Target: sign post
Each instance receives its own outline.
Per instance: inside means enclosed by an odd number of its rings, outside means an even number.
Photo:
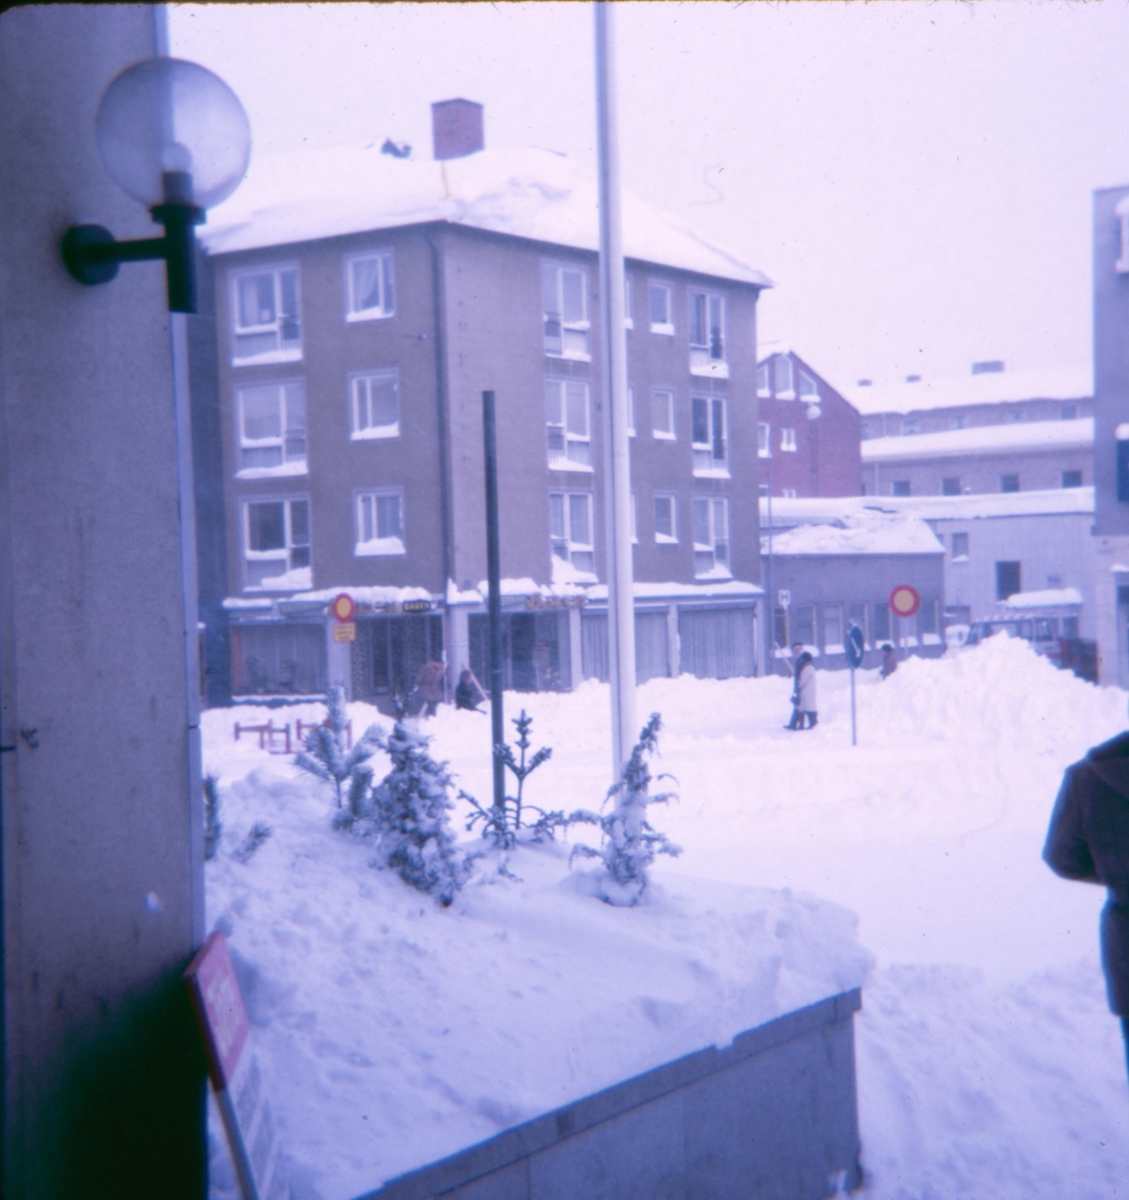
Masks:
[[[211,1082],[228,1139],[242,1200],[288,1200],[291,1191],[258,1064],[248,1044],[250,1026],[223,934],[213,931],[184,973],[205,1045]]]
[[[353,619],[356,611],[356,605],[349,593],[340,593],[332,602],[331,608],[337,622],[334,628],[334,642],[354,642],[356,638],[356,623]]]
[[[850,671],[851,718],[852,746],[857,746],[856,725],[855,669],[861,665],[863,660],[864,642],[863,632],[859,626],[851,625],[848,631],[845,649]]]
[[[920,596],[916,589],[906,583],[895,586],[891,592],[888,603],[891,610],[898,619],[899,623],[898,627],[903,650],[905,649],[905,633],[902,621],[911,617],[917,612],[920,606]]]

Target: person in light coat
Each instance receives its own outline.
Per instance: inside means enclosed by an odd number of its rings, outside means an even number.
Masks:
[[[811,652],[804,650],[797,663],[796,685],[797,707],[800,718],[799,728],[804,728],[803,720],[806,716],[808,729],[814,728],[817,724],[816,673]]]
[[[1108,889],[1108,899],[1102,911],[1100,926],[1101,953],[1110,1010],[1120,1018],[1129,1067],[1129,731],[1091,749],[1083,759],[1067,768],[1056,800],[1043,853],[1044,860],[1060,877],[1102,885]]]

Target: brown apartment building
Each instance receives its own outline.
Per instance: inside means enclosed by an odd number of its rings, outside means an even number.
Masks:
[[[446,661],[449,681],[465,664],[484,677],[486,557],[481,393],[494,390],[498,412],[499,489],[508,685],[520,688],[567,688],[607,673],[602,407],[594,181],[567,158],[544,151],[484,151],[480,107],[461,100],[434,107],[440,117],[455,104],[460,120],[432,159],[402,159],[372,147],[336,149],[263,164],[202,232],[215,285],[214,425],[222,446],[213,559],[209,646],[228,656],[233,694],[310,694],[336,682],[377,701],[410,688],[423,661]],[[757,493],[756,301],[768,279],[632,198],[624,196],[628,354],[634,434],[631,453],[639,679],[687,671],[720,676],[755,673],[760,569]],[[354,640],[344,642],[329,604],[341,592],[356,604]],[[217,680],[229,666],[210,662]]]

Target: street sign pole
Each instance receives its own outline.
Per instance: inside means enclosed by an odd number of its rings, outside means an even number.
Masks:
[[[850,672],[851,718],[852,746],[857,746],[855,672],[857,667],[862,664],[864,649],[864,638],[861,628],[855,624],[848,629],[845,649]]]
[[[856,719],[855,667],[851,665],[850,670],[851,721],[852,739],[852,747],[857,746]]]

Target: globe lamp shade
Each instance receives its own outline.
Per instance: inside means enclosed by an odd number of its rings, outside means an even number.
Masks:
[[[234,192],[246,173],[250,157],[251,133],[248,118],[237,96],[219,77],[197,64],[173,58],[151,58],[125,69],[111,82],[100,103],[96,121],[97,144],[107,171],[125,192],[148,208],[168,203],[193,205],[203,209],[215,207]]]

